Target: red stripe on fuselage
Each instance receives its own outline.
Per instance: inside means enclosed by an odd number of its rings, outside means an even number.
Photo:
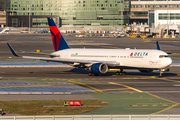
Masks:
[[[54,47],[56,47],[57,50],[59,49],[60,39],[61,39],[61,37],[62,36],[58,28],[57,28],[57,26],[49,26],[50,30],[55,34],[56,37],[56,42],[53,35],[51,35],[53,40]],[[55,44],[55,42],[57,43]],[[55,46],[56,45],[56,46]],[[55,49],[55,48],[54,48]],[[56,51],[56,50],[55,51]]]

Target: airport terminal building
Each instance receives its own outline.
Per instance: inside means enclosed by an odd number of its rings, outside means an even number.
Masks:
[[[6,15],[5,8],[6,10],[5,0],[0,0],[0,28],[7,26],[6,25]]]
[[[47,22],[46,18],[49,17],[53,17],[58,25],[63,27],[64,26],[78,27],[81,26],[107,26],[118,27],[123,25],[129,23],[129,13],[130,7],[129,9],[130,4],[129,0],[50,0],[6,0],[7,15],[6,20],[7,22],[7,26],[12,27],[30,27],[43,27],[47,27]]]
[[[167,12],[170,10],[179,10],[180,13],[180,0],[131,0],[131,5],[130,9],[131,13],[130,18],[130,23],[136,22],[137,23],[146,23],[150,24],[150,27],[153,27],[152,24],[155,19],[154,14],[153,12],[152,14],[152,10],[163,10]]]

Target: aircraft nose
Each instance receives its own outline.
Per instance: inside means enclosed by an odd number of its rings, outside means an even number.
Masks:
[[[170,57],[167,61],[168,66],[172,64],[172,59]]]

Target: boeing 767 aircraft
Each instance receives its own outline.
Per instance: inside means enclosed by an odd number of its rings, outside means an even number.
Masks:
[[[109,69],[115,68],[116,69],[120,69],[120,71],[117,71],[116,74],[121,75],[121,74],[125,74],[124,69],[136,69],[140,71],[141,72],[151,72],[154,70],[158,70],[160,71],[160,75],[158,76],[162,76],[163,71],[164,71],[171,65],[172,61],[168,54],[160,49],[159,43],[157,41],[157,50],[145,49],[128,49],[130,48],[122,49],[93,49],[75,48],[71,48],[67,43],[63,36],[60,32],[53,19],[54,18],[48,17],[48,22],[54,47],[54,51],[56,51],[49,54],[50,58],[44,57],[22,56],[21,57],[23,58],[40,60],[44,61],[48,61],[64,63],[68,64],[75,67],[84,68],[90,71],[89,74],[90,76],[93,75],[105,74],[108,70]],[[13,49],[10,45],[10,44],[7,43],[13,55],[20,57]]]

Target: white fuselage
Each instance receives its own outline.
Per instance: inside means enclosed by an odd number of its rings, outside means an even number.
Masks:
[[[130,49],[126,48],[128,49],[67,49],[51,53],[53,54],[60,55],[60,58],[83,60],[103,61],[115,61],[117,64],[117,66],[122,66],[134,68],[141,68],[160,69],[167,68],[172,62],[171,58],[168,55],[168,54],[160,50],[156,50],[140,49]]]

